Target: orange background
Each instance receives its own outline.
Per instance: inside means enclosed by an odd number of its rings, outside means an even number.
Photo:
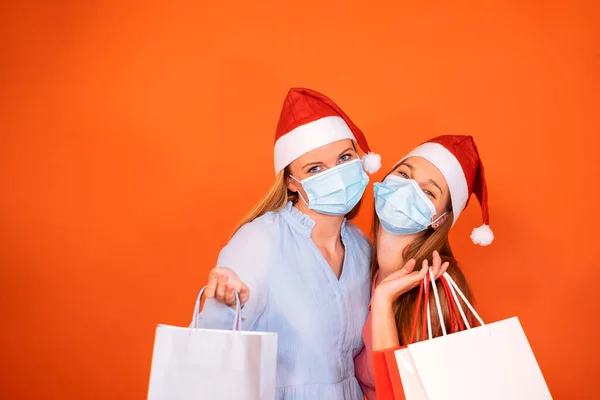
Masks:
[[[518,314],[555,398],[597,398],[598,345],[595,340],[600,297],[597,199],[600,67],[598,2],[497,1],[492,2],[391,2],[388,6],[341,2],[274,2],[257,7],[248,2],[212,4],[161,2],[37,2],[0,5],[2,104],[0,108],[0,291],[2,310],[1,398],[11,399],[143,399],[146,394],[156,323],[188,324],[196,294],[237,221],[259,200],[271,183],[273,134],[283,99],[289,86],[308,86],[332,96],[366,133],[373,149],[383,154],[385,169],[419,142],[442,132],[475,134],[487,170],[492,226],[498,239],[490,248],[470,244],[469,231],[480,223],[480,208],[474,200],[453,231],[452,242],[472,284],[482,312],[490,322]],[[358,221],[363,230],[370,229],[372,189]]]

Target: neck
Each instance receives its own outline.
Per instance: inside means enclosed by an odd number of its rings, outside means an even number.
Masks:
[[[310,209],[300,200],[293,206],[310,217],[315,223],[315,225],[312,230],[311,238],[317,247],[326,249],[333,252],[341,243],[340,235],[341,231],[341,227],[345,217],[343,215],[337,216],[322,214]]]
[[[403,253],[407,246],[409,246],[418,235],[419,234],[403,235],[394,235],[390,234],[380,227],[377,234],[377,260],[379,268],[379,273],[378,280],[381,280],[402,267],[407,260],[403,260]]]

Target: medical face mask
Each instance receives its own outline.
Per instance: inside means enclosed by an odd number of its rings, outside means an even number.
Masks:
[[[337,166],[300,181],[292,176],[293,179],[302,184],[303,188],[307,195],[308,199],[306,200],[298,193],[308,208],[320,213],[330,215],[345,215],[353,209],[362,197],[369,181],[368,177],[364,170],[360,159],[356,159]]]
[[[416,181],[409,179],[405,179],[396,175],[390,175],[382,182],[374,183],[375,208],[381,224],[385,231],[394,235],[405,235],[417,233],[425,230],[445,214],[443,214],[434,221],[431,220],[436,213],[435,206],[419,186]]]

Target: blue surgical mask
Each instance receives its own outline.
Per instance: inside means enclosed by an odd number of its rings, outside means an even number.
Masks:
[[[293,179],[302,184],[304,190],[307,194],[308,200],[306,200],[298,193],[308,208],[320,213],[330,215],[345,215],[353,209],[362,197],[368,183],[369,179],[363,169],[361,159],[356,159],[337,166],[300,181],[292,176]]]
[[[405,179],[396,175],[389,175],[383,182],[374,184],[375,208],[381,224],[385,231],[394,235],[405,235],[417,233],[425,230],[433,223],[432,219],[436,213],[435,206],[422,190],[416,181],[409,179]],[[438,219],[444,215],[442,214]]]

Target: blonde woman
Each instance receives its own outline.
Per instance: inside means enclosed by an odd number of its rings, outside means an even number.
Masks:
[[[244,330],[269,331],[278,333],[277,399],[363,399],[363,394],[355,375],[354,358],[364,347],[361,334],[366,318],[370,292],[369,264],[371,255],[369,242],[355,225],[349,222],[358,212],[362,196],[369,180],[364,171],[375,172],[380,166],[380,156],[371,153],[363,133],[332,100],[317,92],[306,89],[291,89],[286,98],[277,129],[275,147],[275,182],[265,198],[243,222],[219,256],[216,268],[210,274],[206,294],[207,300],[198,322],[201,327],[227,329],[232,325],[234,316],[235,292],[239,293],[243,305],[241,323]],[[361,161],[356,145],[366,154]]]

